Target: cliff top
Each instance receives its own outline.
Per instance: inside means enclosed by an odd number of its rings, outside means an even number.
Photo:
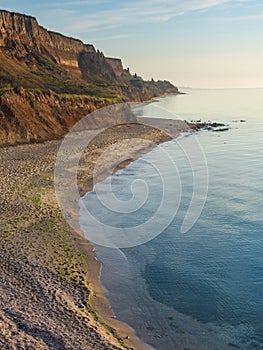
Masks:
[[[92,44],[85,44],[80,40],[52,31],[50,31],[39,25],[36,17],[0,9],[0,89],[23,87],[29,89],[51,90],[59,94],[63,93],[107,97],[114,95],[114,100],[117,95],[125,100],[143,99],[169,92],[176,93],[176,88],[168,82],[146,82],[142,79],[134,79],[128,69],[124,69],[120,58],[106,58],[101,51],[95,49]]]
[[[80,43],[81,44],[85,45],[89,46],[90,45],[92,46],[92,44],[88,44],[84,44],[83,41],[77,38],[74,38],[70,36],[67,36],[58,32],[50,30],[49,30],[43,26],[41,26],[38,22],[37,18],[33,16],[16,12],[11,12],[4,9],[0,9],[0,25],[1,25],[2,16],[1,15],[4,14],[5,14],[14,18],[15,16],[34,21],[37,25],[40,28],[46,31],[50,34],[52,34],[60,36],[66,39],[68,39],[76,41]],[[1,26],[0,29],[1,31]]]

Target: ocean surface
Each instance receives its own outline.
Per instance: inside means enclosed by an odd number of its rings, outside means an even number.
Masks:
[[[156,349],[165,350],[182,349],[187,350],[240,349],[244,350],[263,349],[263,102],[263,89],[230,89],[208,90],[188,89],[187,95],[169,96],[135,108],[137,116],[225,122],[231,127],[225,132],[202,131],[181,136],[177,139],[158,146],[151,152],[119,171],[103,183],[96,186],[94,191],[86,195],[83,200],[86,206],[99,221],[111,226],[126,229],[133,228],[135,236],[139,226],[153,218],[153,232],[157,227],[160,220],[167,221],[163,231],[147,242],[133,247],[114,249],[95,245],[97,257],[102,264],[101,281],[112,309],[117,318],[131,326],[141,340]],[[102,197],[106,200],[112,194],[105,184],[110,181],[115,196],[124,203],[132,199],[138,180],[147,185],[147,197],[139,209],[121,212],[121,205],[116,212],[103,204]],[[161,219],[156,214],[165,192],[174,193],[174,204],[171,196],[166,198],[168,216],[163,212]],[[191,209],[187,232],[181,229],[195,192],[195,208]],[[194,153],[198,147],[194,164],[191,160],[191,146]],[[85,229],[85,213],[81,213],[80,222]],[[208,172],[207,180],[197,174],[206,174],[204,167]],[[96,193],[96,189],[103,193],[99,199]]]

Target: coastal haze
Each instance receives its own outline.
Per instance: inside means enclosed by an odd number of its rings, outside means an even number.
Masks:
[[[0,10],[0,179],[1,185],[0,208],[0,241],[1,253],[0,288],[0,349],[18,348],[25,349],[31,347],[43,350],[51,348],[102,349],[145,348],[139,340],[133,336],[130,328],[113,318],[98,281],[100,266],[96,260],[91,245],[68,226],[55,194],[54,173],[56,163],[63,137],[76,122],[86,120],[86,131],[94,137],[100,134],[86,149],[83,168],[78,170],[80,183],[78,189],[82,194],[92,189],[94,167],[101,153],[120,140],[141,136],[151,142],[151,147],[172,138],[162,130],[140,124],[127,103],[114,104],[118,102],[141,101],[166,93],[177,93],[178,89],[167,81],[147,81],[123,68],[121,60],[108,58],[92,45],[47,30],[38,24],[37,19],[29,15]],[[104,106],[108,108],[94,117],[94,113]],[[70,155],[67,151],[62,155],[65,162]],[[142,146],[140,153],[149,151]],[[75,221],[79,214],[74,211]],[[188,131],[189,126],[183,122]]]
[[[97,189],[83,197],[87,206],[98,220],[109,222],[114,226],[125,228],[134,228],[135,236],[137,226],[155,216],[163,195],[162,186],[166,181],[152,165],[156,159],[165,176],[175,179],[171,164],[162,155],[163,150],[169,154],[178,167],[182,184],[182,194],[180,207],[172,223],[156,238],[143,245],[128,249],[112,250],[96,246],[96,255],[102,263],[101,280],[116,316],[133,327],[139,337],[157,349],[225,349],[236,348],[246,350],[263,349],[262,258],[262,224],[261,209],[262,191],[261,160],[263,123],[262,121],[263,111],[262,107],[263,89],[232,89],[228,90],[188,90],[188,95],[168,96],[148,105],[136,108],[134,112],[142,118],[147,117],[165,118],[168,114],[180,119],[198,120],[202,117],[207,120],[218,120],[219,114],[230,127],[229,131],[219,132],[202,131],[198,134],[165,143],[119,172],[112,176],[111,182],[113,187],[111,191],[102,183],[105,198],[113,193],[125,203],[130,199],[132,187],[136,180],[146,181],[149,192],[146,203],[137,211],[127,214],[107,208],[96,195]],[[209,171],[209,188],[206,203],[202,213],[197,222],[187,234],[182,234],[180,229],[190,203],[193,191],[193,179],[194,171],[184,151],[193,136],[198,139],[206,157]]]
[[[82,39],[85,43],[92,43],[101,48],[110,57],[122,57],[125,67],[130,67],[133,73],[138,72],[146,79],[166,79],[182,86],[214,88],[218,87],[222,88],[233,87],[241,88],[248,87],[262,87],[263,76],[262,57],[263,5],[261,0],[146,0],[136,1],[122,0],[112,1],[104,0],[60,1],[54,2],[50,0],[46,1],[20,0],[2,0],[1,6],[12,11],[16,11],[33,15],[38,18],[42,25],[56,31]]]
[[[64,1],[2,0],[0,14],[0,247],[0,349],[143,350],[147,349],[166,350],[263,350],[262,190],[263,72],[263,5],[261,0],[92,0]]]

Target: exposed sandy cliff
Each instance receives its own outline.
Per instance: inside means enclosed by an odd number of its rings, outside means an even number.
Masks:
[[[167,81],[145,81],[141,78],[130,74],[129,69],[124,69],[120,59],[105,57],[103,53],[95,49],[93,45],[87,45],[79,40],[67,37],[57,33],[51,32],[40,26],[34,17],[0,10],[0,134],[1,138],[0,145],[9,145],[34,141],[39,141],[56,137],[60,137],[78,120],[94,109],[117,102],[128,101],[141,101],[167,93],[177,93],[178,89]],[[94,124],[99,128],[100,124],[97,120]]]

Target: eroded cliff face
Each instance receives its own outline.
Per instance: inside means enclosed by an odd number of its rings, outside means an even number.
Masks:
[[[118,77],[114,69],[105,57],[102,52],[96,51],[98,52],[83,52],[79,53],[78,58],[79,68],[82,74],[83,79],[87,81],[94,80],[102,80],[109,83],[118,83]]]
[[[65,79],[79,79],[78,84],[104,82],[109,85],[114,84],[115,90],[125,98],[127,92],[128,98],[132,99],[133,89],[136,100],[138,98],[138,89],[141,89],[141,101],[147,96],[165,93],[165,86],[160,83],[144,82],[141,78],[139,84],[127,69],[123,69],[122,60],[115,58],[106,58],[102,52],[95,50],[94,46],[90,44],[86,45],[82,41],[49,31],[39,25],[36,19],[33,17],[1,10],[0,11],[0,50],[4,60],[5,55],[7,60],[12,59],[25,70],[29,67],[31,75],[34,73],[37,78],[47,78],[40,75],[56,74],[61,76]],[[27,84],[32,80],[32,88],[45,88],[52,89],[52,78],[49,85],[45,82],[44,86],[40,86],[31,76],[26,83]],[[168,91],[176,93],[177,89],[170,84]],[[54,91],[59,92],[57,88],[54,85]],[[148,89],[147,95],[143,88]],[[21,87],[24,82],[22,78]],[[61,91],[64,92],[72,92],[70,91]]]
[[[22,88],[6,91],[0,98],[0,146],[4,146],[35,142],[40,142],[60,138],[64,136],[76,123],[86,116],[84,128],[89,129],[96,129],[106,127],[117,124],[130,123],[136,123],[137,121],[128,104],[115,105],[109,106],[110,100],[98,100],[82,96],[60,96],[50,91],[45,93],[39,92],[27,92]],[[102,113],[90,113],[100,109]],[[107,110],[101,108],[108,106]]]
[[[124,73],[124,70],[123,65],[121,59],[115,58],[106,58],[106,62],[110,65],[114,72],[117,77],[121,77]],[[127,74],[127,71],[126,72]]]
[[[49,31],[39,25],[35,17],[0,10],[0,145],[38,141],[60,137],[78,120],[89,112],[106,104],[128,101],[143,101],[167,93],[177,93],[178,89],[168,82],[158,81],[145,81],[141,78],[130,74],[129,69],[124,69],[120,59],[106,57],[91,44],[86,45],[82,41]],[[102,121],[96,120],[95,124],[98,128]],[[125,118],[120,122],[125,122]],[[90,123],[90,128],[94,124]]]
[[[40,26],[34,17],[13,13],[6,11],[0,11],[0,46],[5,49],[15,57],[20,59],[25,58],[34,52],[38,52],[40,54],[46,55],[62,66],[68,67],[69,69],[76,68],[78,69],[78,56],[80,52],[96,52],[93,45],[85,45],[79,40],[67,37],[55,32],[51,32]]]

